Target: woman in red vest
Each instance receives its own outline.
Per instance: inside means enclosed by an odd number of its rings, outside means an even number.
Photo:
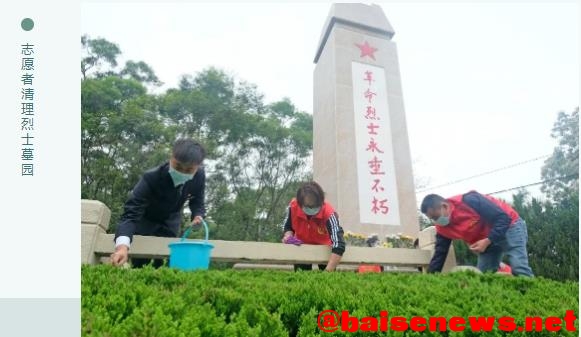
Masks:
[[[338,216],[333,207],[324,200],[324,192],[317,182],[309,182],[302,185],[298,190],[295,198],[292,199],[287,209],[287,214],[284,221],[284,235],[282,241],[284,243],[295,244],[300,245],[301,243],[317,245],[326,245],[331,247],[331,255],[327,265],[319,265],[319,269],[327,271],[334,271],[336,267],[339,263],[345,250],[345,242],[343,236],[343,230],[339,224]],[[312,265],[295,264],[295,270],[312,270]]]
[[[475,191],[445,199],[433,193],[425,197],[421,206],[421,212],[434,222],[437,229],[435,251],[427,272],[441,272],[452,240],[457,239],[465,241],[473,252],[478,254],[478,268],[483,272],[496,272],[499,268],[503,255],[507,254],[513,275],[534,276],[529,264],[526,246],[528,238],[526,223],[511,206],[493,197],[481,194]]]

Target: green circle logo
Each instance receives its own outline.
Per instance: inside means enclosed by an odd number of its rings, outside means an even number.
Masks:
[[[21,21],[21,26],[23,30],[28,31],[32,30],[34,26],[34,22],[33,20],[29,18],[26,18]]]

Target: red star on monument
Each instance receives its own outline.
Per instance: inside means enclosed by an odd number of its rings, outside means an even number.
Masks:
[[[360,49],[361,53],[360,57],[363,57],[368,56],[374,60],[375,60],[374,54],[378,49],[371,46],[369,44],[367,41],[364,41],[364,44],[356,44],[358,43],[354,44]]]

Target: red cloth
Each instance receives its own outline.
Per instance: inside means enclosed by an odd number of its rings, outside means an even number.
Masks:
[[[358,272],[361,273],[370,273],[368,272],[380,273],[381,271],[381,266],[377,265],[361,265],[360,267],[359,265]]]
[[[498,272],[512,273],[512,270],[510,266],[506,264],[501,262],[499,266]]]

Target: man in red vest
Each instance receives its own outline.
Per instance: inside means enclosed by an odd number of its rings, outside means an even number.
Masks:
[[[496,272],[505,253],[508,257],[513,275],[534,276],[529,264],[526,246],[528,237],[526,224],[513,208],[501,201],[492,197],[481,194],[475,191],[471,191],[465,194],[452,197],[447,199],[435,194],[431,194],[425,197],[421,206],[421,212],[435,223],[436,231],[436,243],[435,252],[427,272],[440,272],[446,259],[449,249],[452,240],[459,239],[465,241],[473,252],[478,253],[478,268],[483,272]]]
[[[323,269],[327,271],[334,271],[339,263],[345,250],[345,242],[343,236],[343,230],[339,223],[338,216],[334,209],[324,198],[324,192],[317,182],[307,182],[298,189],[296,197],[292,199],[287,210],[283,225],[284,229],[283,243],[295,244],[300,245],[301,243],[317,245],[326,245],[331,247],[331,255],[326,265],[319,265],[319,269]],[[312,265],[296,264],[294,270],[307,270],[312,269]]]

